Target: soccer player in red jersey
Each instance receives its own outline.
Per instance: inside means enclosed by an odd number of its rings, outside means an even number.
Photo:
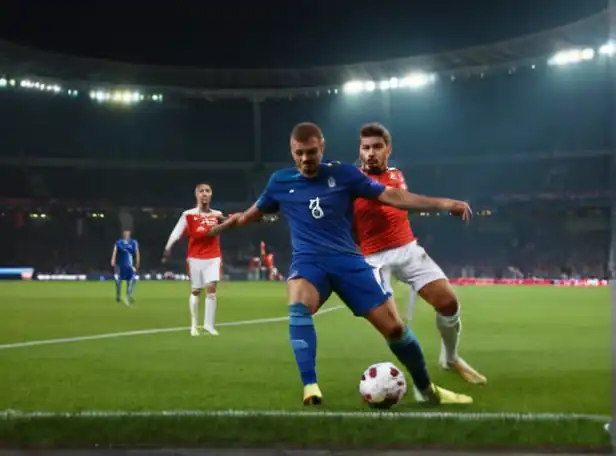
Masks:
[[[183,212],[169,238],[163,254],[163,262],[170,257],[172,247],[183,236],[188,237],[187,262],[192,291],[189,300],[189,305],[191,316],[191,336],[199,336],[198,321],[199,300],[201,291],[204,287],[206,291],[204,324],[203,329],[211,335],[218,335],[215,325],[215,318],[217,303],[216,292],[217,284],[220,280],[222,265],[222,258],[219,237],[210,232],[212,228],[226,219],[221,212],[211,208],[212,188],[209,184],[200,183],[195,187],[196,207]]]
[[[407,212],[381,203],[377,200],[356,199],[354,203],[354,232],[361,252],[372,266],[381,268],[384,281],[391,293],[391,278],[392,274],[399,280],[410,285],[411,300],[417,294],[434,307],[437,313],[436,324],[442,339],[442,344],[439,364],[445,369],[454,369],[467,381],[474,384],[486,384],[488,379],[475,370],[458,355],[459,336],[461,328],[460,311],[460,304],[454,291],[442,269],[433,261],[419,244],[411,228]],[[388,160],[392,150],[391,135],[385,127],[377,123],[372,123],[363,126],[360,131],[360,159],[362,172],[372,179],[390,187],[407,189],[404,177],[400,170],[388,167]]]

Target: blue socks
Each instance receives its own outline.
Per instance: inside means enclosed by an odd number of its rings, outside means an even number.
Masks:
[[[121,284],[122,282],[119,276],[115,276],[114,279],[115,279],[116,293],[116,300],[118,300],[119,301],[121,297]]]
[[[410,328],[406,327],[406,330],[399,340],[391,340],[388,342],[391,350],[398,359],[406,368],[410,373],[414,384],[419,391],[424,391],[430,386],[431,382],[427,369],[423,352],[419,343]]]
[[[131,299],[134,291],[135,283],[136,285],[136,281],[133,277],[133,279],[129,280],[127,284],[127,297]]]
[[[317,383],[316,366],[316,347],[317,343],[312,314],[306,305],[301,303],[296,303],[289,306],[289,334],[292,347],[303,384],[305,385]]]

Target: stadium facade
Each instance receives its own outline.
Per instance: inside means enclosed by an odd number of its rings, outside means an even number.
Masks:
[[[343,66],[305,69],[201,70],[135,65],[48,53],[0,42],[0,194],[3,198],[3,230],[20,230],[23,238],[50,236],[42,245],[67,232],[67,219],[75,238],[67,238],[63,252],[78,246],[69,239],[93,237],[87,245],[115,236],[121,224],[136,228],[157,253],[180,208],[192,205],[192,189],[195,182],[210,181],[223,210],[234,210],[250,205],[272,170],[288,164],[288,133],[296,122],[311,120],[322,126],[327,140],[327,156],[345,161],[356,160],[358,128],[365,122],[378,121],[388,126],[394,137],[393,164],[404,171],[412,191],[471,199],[481,219],[472,229],[451,236],[449,223],[433,217],[417,217],[415,222],[421,238],[444,259],[459,245],[469,246],[452,261],[452,268],[460,272],[459,258],[472,258],[475,269],[497,246],[502,251],[501,270],[512,262],[525,262],[531,254],[512,260],[511,250],[540,242],[553,253],[560,243],[596,243],[584,260],[567,258],[533,259],[535,269],[545,267],[550,276],[576,262],[597,275],[604,275],[611,224],[609,214],[616,193],[615,160],[616,134],[613,129],[615,44],[610,39],[610,11],[606,11],[556,29],[503,42],[432,55]],[[279,239],[279,232],[255,227],[254,238],[242,249],[251,250],[259,238]],[[15,246],[5,245],[7,260],[15,261]],[[228,236],[234,255],[243,239]],[[289,250],[280,243],[278,250],[283,258]],[[503,238],[514,245],[502,248]]]

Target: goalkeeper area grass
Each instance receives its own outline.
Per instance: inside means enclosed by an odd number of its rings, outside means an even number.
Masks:
[[[361,373],[370,364],[382,361],[398,363],[379,334],[365,320],[356,318],[333,297],[315,319],[318,336],[318,375],[325,402],[320,408],[302,406],[302,387],[289,344],[285,287],[283,283],[223,282],[218,291],[218,336],[189,336],[188,282],[139,282],[135,291],[136,302],[131,308],[115,303],[113,282],[0,282],[0,446],[84,447],[117,445],[230,446],[266,446],[274,443],[295,446],[362,447],[393,447],[427,445],[466,447],[504,446],[578,446],[601,449],[609,448],[609,436],[603,428],[611,413],[610,333],[611,318],[609,288],[524,287],[458,287],[462,305],[463,325],[460,354],[489,379],[483,388],[468,384],[455,374],[440,370],[437,361],[440,345],[433,308],[419,300],[411,326],[422,343],[433,379],[438,385],[475,397],[471,406],[427,408],[415,404],[410,393],[402,404],[385,414],[368,409],[357,392]],[[397,285],[396,298],[404,316],[408,291]]]

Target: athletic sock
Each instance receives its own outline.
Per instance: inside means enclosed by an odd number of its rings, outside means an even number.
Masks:
[[[217,301],[216,294],[208,293],[205,300],[205,310],[204,325],[214,328],[215,324],[215,318],[217,305]]]
[[[289,306],[289,332],[290,340],[302,381],[304,385],[312,384],[317,382],[316,367],[316,351],[317,341],[312,314],[306,305],[302,303],[296,303]]]
[[[401,338],[397,340],[391,340],[388,342],[391,350],[398,359],[406,368],[409,372],[413,380],[415,387],[422,392],[429,388],[431,383],[422,349],[418,341],[410,329],[407,327]]]
[[[127,297],[131,298],[132,300],[132,297],[136,283],[136,280],[133,278],[128,281],[127,288]]]
[[[447,316],[437,313],[436,320],[436,325],[441,335],[442,343],[442,350],[447,363],[452,363],[458,359],[458,353],[459,337],[461,330],[461,318],[460,320],[459,309],[453,316]]]
[[[119,275],[115,275],[114,277],[115,281],[116,293],[116,300],[120,300],[121,294],[121,283],[122,283],[120,278]]]
[[[196,328],[198,325],[198,319],[199,299],[199,295],[197,295],[191,294],[189,300],[189,305],[191,317],[191,327]]]

